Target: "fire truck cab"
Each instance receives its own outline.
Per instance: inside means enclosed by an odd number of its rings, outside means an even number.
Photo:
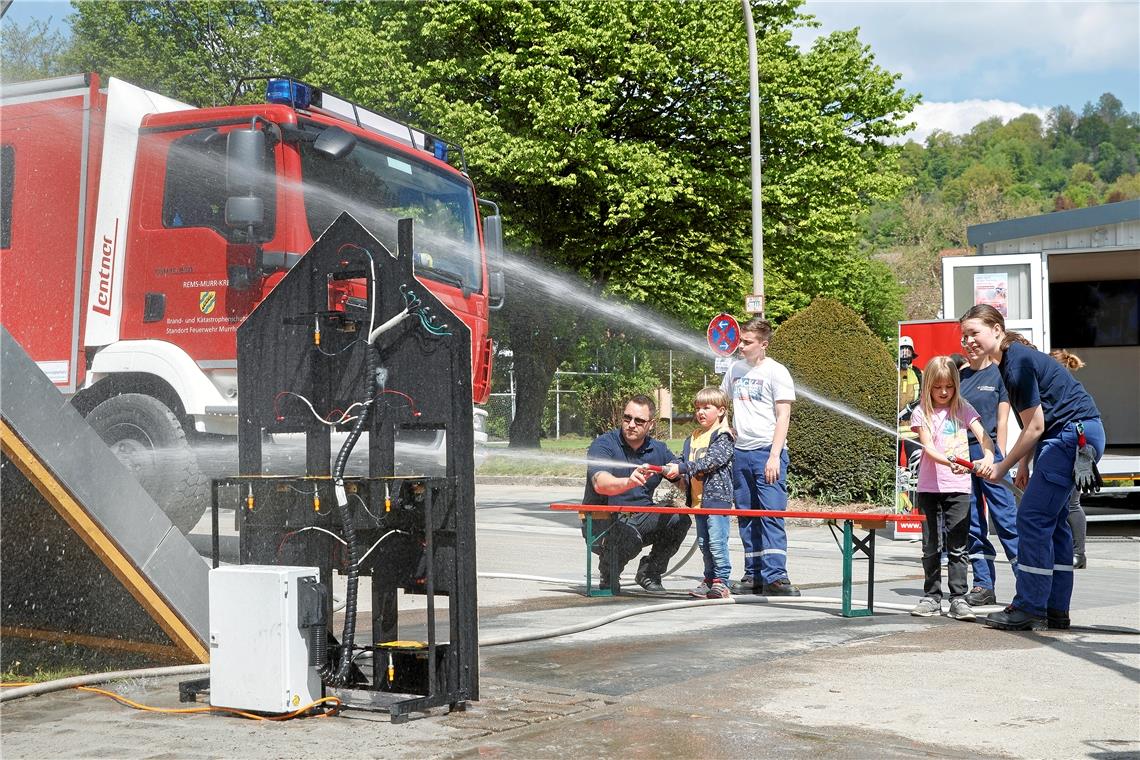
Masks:
[[[183,446],[187,435],[235,435],[237,418],[236,331],[239,324],[343,211],[351,214],[391,251],[396,251],[396,220],[415,219],[414,259],[417,277],[471,328],[474,403],[487,401],[492,357],[487,317],[502,301],[502,275],[486,264],[502,247],[498,208],[477,198],[460,147],[289,77],[263,79],[265,102],[198,109],[111,77],[104,88],[95,74],[5,86],[0,96],[0,252],[4,326],[120,454]],[[150,490],[203,491],[205,481],[190,463],[177,484],[156,482]],[[330,291],[330,308],[350,308],[364,293],[349,281]],[[185,531],[201,512],[175,521]],[[474,412],[477,441],[485,411]],[[495,211],[481,220],[480,205]]]

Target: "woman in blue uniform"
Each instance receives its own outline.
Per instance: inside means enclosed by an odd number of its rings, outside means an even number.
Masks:
[[[1080,383],[1054,359],[1032,347],[1020,334],[1005,329],[1004,317],[990,305],[975,305],[959,319],[964,344],[989,356],[998,365],[1011,402],[1023,429],[1005,459],[979,474],[996,483],[1005,477],[1013,464],[1034,457],[1034,468],[1018,510],[1019,562],[1014,601],[1002,611],[990,614],[984,622],[991,627],[1014,630],[1037,630],[1069,627],[1069,605],[1073,587],[1073,541],[1067,518],[1069,495],[1079,480],[1091,482],[1096,462],[1103,454],[1105,438],[1098,408]]]

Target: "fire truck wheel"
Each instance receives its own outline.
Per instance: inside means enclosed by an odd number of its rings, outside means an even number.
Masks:
[[[185,433],[174,414],[160,401],[150,396],[139,394],[122,394],[106,400],[94,408],[87,417],[89,423],[179,530],[185,534],[193,528],[204,513],[209,503],[208,484],[187,441]]]

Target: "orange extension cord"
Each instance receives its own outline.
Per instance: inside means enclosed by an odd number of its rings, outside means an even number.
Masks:
[[[333,708],[312,717],[327,717],[337,714],[342,704],[338,697],[326,697],[319,699],[292,712],[276,716],[263,716],[231,708],[208,706],[185,708],[161,708],[140,704],[114,692],[94,687],[78,686],[73,688],[106,696],[126,706],[143,711],[176,714],[185,714],[215,712],[227,713],[254,720],[281,721],[299,717],[312,708],[325,703],[331,704]],[[2,682],[0,688],[28,686],[34,682]]]

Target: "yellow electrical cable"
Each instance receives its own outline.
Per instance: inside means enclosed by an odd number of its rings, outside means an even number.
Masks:
[[[334,696],[324,697],[289,713],[277,716],[263,716],[231,708],[208,706],[189,708],[162,708],[143,705],[116,693],[95,687],[77,686],[77,690],[91,692],[106,696],[126,706],[145,711],[163,713],[182,714],[216,712],[228,713],[254,720],[280,721],[291,719],[322,703],[334,703],[333,709],[313,717],[328,717],[336,714],[342,704],[341,700]]]
[[[387,649],[392,648],[425,649],[429,646],[426,642],[411,640],[395,640],[381,643],[380,642],[377,646]]]
[[[0,688],[21,687],[35,685],[35,682],[0,682]]]

